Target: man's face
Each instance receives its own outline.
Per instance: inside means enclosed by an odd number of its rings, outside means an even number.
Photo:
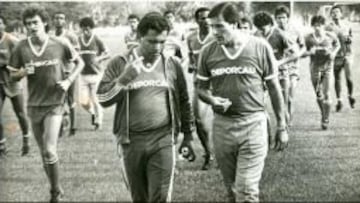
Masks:
[[[0,33],[3,33],[5,31],[6,25],[4,24],[3,19],[0,18]]]
[[[167,30],[164,31],[160,33],[154,30],[150,29],[145,36],[141,37],[141,47],[146,55],[152,57],[158,56],[163,51],[165,42],[167,38],[168,32]]]
[[[31,17],[27,17],[25,20],[25,26],[27,30],[29,36],[36,37],[47,32],[45,32],[45,27],[47,24],[47,23],[42,21],[41,17],[38,15]]]
[[[173,27],[175,20],[175,16],[171,13],[169,13],[165,15],[166,20],[167,20],[170,27]]]
[[[320,23],[316,23],[312,26],[315,32],[315,33],[319,33],[325,30],[325,25],[324,25]]]
[[[201,29],[209,29],[210,27],[210,19],[208,17],[209,11],[201,11],[203,12],[199,12],[196,20],[197,23]]]
[[[338,19],[336,20],[341,19],[342,15],[342,13],[340,9],[338,8],[336,8],[331,11],[331,17],[334,19]]]
[[[82,32],[84,36],[89,37],[92,35],[92,28],[88,26],[84,26],[86,27],[81,27]]]
[[[239,25],[239,30],[243,32],[243,33],[250,34],[251,32],[251,27],[249,23],[247,22],[240,22]]]
[[[267,36],[270,32],[272,28],[272,25],[270,24],[266,25],[265,25],[257,29],[261,32],[261,33],[263,36]]]
[[[225,44],[230,41],[232,40],[235,30],[237,29],[235,24],[231,24],[225,21],[224,21],[222,17],[216,17],[210,19],[210,25],[212,29],[213,34],[216,38],[219,43],[221,44]]]
[[[54,19],[54,23],[55,27],[61,28],[65,26],[66,21],[65,20],[65,14],[55,14]]]
[[[282,28],[286,27],[288,23],[288,17],[286,13],[280,13],[282,14],[278,14],[276,17],[276,21],[279,27]]]
[[[130,18],[128,21],[129,27],[130,25],[131,30],[135,31],[137,28],[139,22],[138,19],[134,18]]]

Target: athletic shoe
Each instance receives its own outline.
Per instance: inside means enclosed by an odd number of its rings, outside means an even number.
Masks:
[[[351,108],[355,108],[355,106],[354,106],[356,101],[355,98],[354,98],[350,96],[349,97],[349,101]]]
[[[204,157],[205,160],[203,165],[201,169],[202,170],[209,170],[209,169],[211,166],[213,160],[214,160],[213,156],[209,154],[205,154]]]
[[[329,121],[328,119],[323,119],[321,123],[321,127],[323,130],[327,130],[328,129]]]
[[[336,105],[336,112],[340,112],[342,108],[342,106],[343,106],[341,101],[338,101]]]
[[[23,143],[21,151],[21,156],[25,156],[29,153],[30,149],[29,143],[29,139],[28,137],[24,137],[23,139]]]
[[[70,136],[75,136],[76,132],[76,130],[77,129],[74,128],[70,129],[69,137]]]
[[[59,190],[51,190],[50,193],[51,197],[50,199],[50,203],[57,203],[61,201],[61,199],[64,195],[64,191],[60,188]]]

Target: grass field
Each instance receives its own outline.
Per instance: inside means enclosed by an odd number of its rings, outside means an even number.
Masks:
[[[294,122],[290,132],[291,139],[288,149],[281,153],[270,151],[266,163],[261,184],[261,200],[266,201],[360,201],[360,106],[353,110],[349,107],[346,98],[346,91],[343,87],[344,109],[339,113],[332,111],[330,127],[327,131],[320,130],[320,114],[315,101],[315,96],[309,80],[308,60],[302,60],[301,78],[295,103],[296,107]],[[130,201],[130,196],[126,189],[120,174],[120,163],[116,153],[116,146],[111,132],[114,107],[105,110],[104,128],[100,131],[93,131],[90,124],[90,116],[82,109],[78,109],[78,134],[74,137],[63,137],[59,143],[59,154],[61,162],[61,181],[66,194],[64,201]],[[25,157],[20,157],[20,151],[22,139],[18,125],[10,104],[7,100],[3,115],[5,122],[5,132],[7,136],[9,151],[7,159],[0,161],[0,201],[47,201],[49,197],[47,180],[43,171],[38,149],[33,138],[31,141],[31,153]],[[226,201],[226,195],[221,176],[215,164],[209,171],[201,171],[202,157],[202,152],[198,139],[195,143],[198,159],[193,163],[178,161],[174,186],[173,201]],[[355,48],[353,74],[355,85],[355,97],[360,103],[360,83],[358,79],[360,72],[359,65],[360,47],[356,46],[360,43],[360,27],[357,23],[355,30]],[[103,38],[113,54],[123,46],[119,36],[107,34]]]

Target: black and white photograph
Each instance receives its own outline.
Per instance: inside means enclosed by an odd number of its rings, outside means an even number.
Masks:
[[[20,1],[0,0],[0,202],[283,202],[360,202],[360,82],[356,80],[360,75],[360,1],[249,0],[239,1],[204,0],[136,0]]]

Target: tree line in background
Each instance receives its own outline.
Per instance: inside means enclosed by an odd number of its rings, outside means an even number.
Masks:
[[[172,10],[175,14],[180,22],[187,22],[193,20],[193,15],[196,9],[201,6],[211,7],[219,2],[211,1],[195,1],[191,2],[187,1],[175,1],[161,2],[147,1],[139,2],[141,1],[103,2],[89,1],[75,2],[77,1],[67,2],[0,2],[0,14],[4,16],[8,19],[8,29],[11,30],[22,28],[21,15],[24,9],[29,6],[38,5],[45,7],[50,14],[53,14],[57,11],[61,11],[65,13],[71,25],[76,25],[80,18],[87,16],[92,16],[99,26],[115,26],[125,24],[128,15],[133,13],[141,16],[150,11],[156,11],[163,12],[166,10]],[[262,10],[272,13],[278,5],[284,5],[290,7],[290,2],[248,2],[238,2],[236,3],[244,16],[251,16],[256,12]],[[332,5],[336,3],[332,1],[323,1],[319,2],[297,2],[293,4],[295,14],[301,16],[306,23],[308,16],[318,13],[324,5]],[[358,14],[360,11],[360,3],[351,3],[347,2],[344,6],[347,13],[356,13],[357,15],[355,19],[359,19]]]

